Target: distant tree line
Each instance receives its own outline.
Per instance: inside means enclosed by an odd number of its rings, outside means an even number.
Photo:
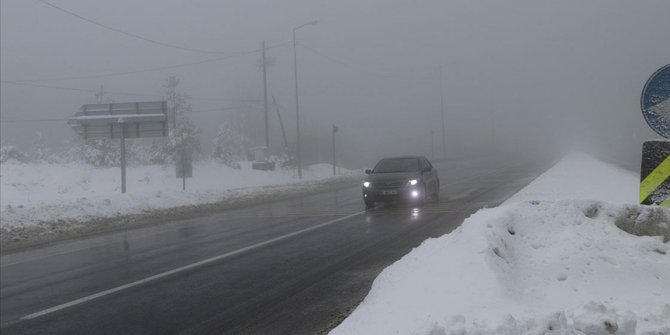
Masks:
[[[247,151],[251,145],[249,137],[244,134],[241,127],[231,122],[220,124],[218,133],[212,141],[212,151],[209,155],[203,154],[200,139],[202,131],[194,125],[188,114],[192,112],[191,98],[179,90],[179,79],[175,76],[169,76],[163,86],[163,99],[167,102],[168,114],[170,120],[168,136],[164,138],[144,139],[127,139],[127,158],[129,162],[140,164],[172,164],[182,150],[190,152],[194,158],[209,158],[234,167],[236,162],[247,158]],[[3,145],[0,149],[0,163],[16,162],[23,163],[33,162],[52,163],[81,162],[98,167],[120,166],[120,144],[118,140],[110,139],[85,140],[77,138],[67,145],[65,152],[55,153],[50,151],[45,138],[42,133],[38,133],[34,144],[28,152],[22,152],[12,145]],[[97,103],[114,103],[112,99],[105,95],[101,87],[95,95]]]

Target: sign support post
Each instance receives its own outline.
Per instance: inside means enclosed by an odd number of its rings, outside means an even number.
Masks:
[[[670,207],[670,141],[645,141],[643,145],[640,185],[640,195],[639,199],[641,205],[659,205],[665,207]]]
[[[123,119],[119,119],[119,123],[122,129],[121,132],[120,146],[121,156],[120,158],[121,162],[121,189],[123,194],[127,193],[126,192],[126,125]]]
[[[151,101],[147,102],[115,103],[109,104],[91,104],[83,105],[80,111],[68,120],[68,124],[85,140],[98,139],[120,139],[121,183],[121,192],[126,194],[126,138],[135,138],[167,137],[167,106],[165,101]]]
[[[182,171],[184,171],[182,174],[182,190],[185,191],[186,187],[186,164],[185,159],[186,153],[185,155],[185,150],[182,146],[181,151],[181,159]]]

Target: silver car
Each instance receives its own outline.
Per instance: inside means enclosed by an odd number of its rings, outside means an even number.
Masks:
[[[398,202],[422,205],[429,199],[437,199],[440,191],[440,183],[438,173],[427,158],[419,156],[402,156],[381,159],[374,168],[365,170],[367,176],[363,183],[362,193],[366,209],[372,208],[377,202],[387,203]]]

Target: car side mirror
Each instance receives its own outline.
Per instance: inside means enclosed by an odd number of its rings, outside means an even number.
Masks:
[[[365,169],[365,174],[369,174],[368,175],[372,173],[372,170],[370,169]]]
[[[432,171],[431,170],[431,168],[427,167],[423,169],[422,172],[423,173]]]

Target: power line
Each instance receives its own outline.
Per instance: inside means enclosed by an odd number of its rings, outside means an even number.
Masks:
[[[55,5],[45,0],[37,0],[40,2],[54,9],[62,12],[81,20],[105,29],[130,37],[141,40],[146,42],[165,47],[182,50],[202,53],[215,54],[236,54],[241,52],[227,52],[201,49],[186,47],[174,44],[159,41],[113,27],[88,18],[66,9]]]
[[[144,69],[140,70],[117,72],[80,76],[62,77],[33,79],[3,80],[0,82],[4,83],[21,83],[36,82],[59,81],[71,80],[90,79],[108,77],[128,75],[159,71],[208,63],[220,61],[246,55],[256,53],[262,51],[261,49],[255,49],[234,55],[207,59],[193,62],[183,63],[165,66]],[[282,47],[288,45],[290,42],[284,42],[266,48],[266,49]]]
[[[67,121],[71,118],[53,118],[49,119],[0,119],[0,123],[20,123],[41,122],[50,122]],[[235,110],[237,107],[224,107],[218,108],[199,110],[187,111],[182,112],[185,114],[194,114],[205,113],[220,112],[230,110]]]
[[[56,119],[0,119],[0,123],[19,123],[38,122],[49,122],[62,121],[66,121],[69,119],[65,118],[60,118]]]
[[[8,84],[22,86],[27,86],[41,88],[61,90],[74,91],[84,92],[89,93],[98,93],[98,90],[92,89],[69,87],[54,86],[39,84],[30,83],[24,82],[2,81],[3,84]],[[257,99],[236,99],[220,98],[198,97],[193,97],[189,96],[189,99],[196,100],[226,101],[251,102],[260,102],[263,100]],[[152,97],[150,98],[163,97],[159,94],[152,94],[132,93],[128,92],[108,91],[104,91],[104,93],[114,95],[132,96],[143,97]]]
[[[355,72],[364,72],[368,74],[372,75],[376,77],[383,77],[384,75],[379,74],[358,69],[349,65],[348,63],[338,60],[330,56],[320,52],[314,49],[303,44],[299,44],[299,46],[310,52],[319,56],[333,63],[340,65],[349,69]],[[381,78],[384,79],[388,79],[386,78]]]
[[[345,62],[332,57],[326,54],[316,50],[303,44],[299,44],[299,46],[310,52],[323,58],[331,62],[347,68],[357,73],[363,73],[368,75],[377,79],[383,80],[394,79],[400,78],[405,80],[410,79],[406,76],[398,74],[391,74],[375,72],[360,68],[352,66]],[[414,82],[423,84],[427,84],[431,85],[434,83],[430,81],[414,80]]]
[[[180,67],[203,64],[206,63],[213,62],[229,58],[231,57],[219,57],[221,58],[208,59],[194,62],[184,63],[166,66],[150,68],[141,70],[108,73],[82,76],[60,77],[33,79],[9,80],[5,80],[1,82],[6,83],[17,83],[36,82],[57,81],[100,78],[107,77],[129,75],[134,74],[158,71],[171,69]]]
[[[8,84],[20,86],[25,86],[42,88],[51,89],[63,90],[84,92],[91,93],[97,93],[98,91],[94,89],[90,89],[69,87],[52,86],[48,85],[36,84],[23,82],[2,81],[3,84]],[[118,95],[137,96],[142,97],[157,97],[160,95],[152,94],[129,93],[121,92],[117,92],[105,91],[105,93],[113,94]]]
[[[224,107],[220,108],[217,108],[202,110],[189,111],[185,111],[182,113],[187,114],[194,114],[205,113],[220,112],[229,110],[233,110],[238,109],[235,107]]]

